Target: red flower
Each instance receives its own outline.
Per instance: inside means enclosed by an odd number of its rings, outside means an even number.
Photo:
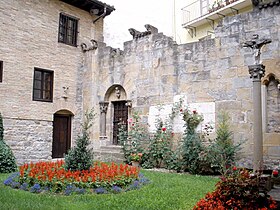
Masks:
[[[133,122],[133,119],[131,118],[126,121],[130,124]]]
[[[235,165],[233,168],[233,171],[236,171],[237,169],[237,167]]]
[[[180,111],[181,112],[184,110],[181,108]]]
[[[279,173],[278,170],[273,170],[272,172],[273,176],[277,177]]]
[[[193,110],[193,114],[197,114],[197,111],[195,110]]]
[[[163,126],[162,131],[166,131],[166,128],[164,127]]]

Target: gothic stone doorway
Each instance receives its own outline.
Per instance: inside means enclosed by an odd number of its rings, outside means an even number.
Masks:
[[[114,111],[113,118],[113,143],[114,145],[118,145],[119,143],[118,138],[118,134],[120,126],[120,124],[126,125],[125,126],[126,130],[127,128],[128,111],[128,107],[126,105],[126,101],[114,101],[113,103],[112,101]]]
[[[52,154],[52,158],[63,158],[71,146],[71,115],[66,115],[54,114],[53,129],[53,135]]]

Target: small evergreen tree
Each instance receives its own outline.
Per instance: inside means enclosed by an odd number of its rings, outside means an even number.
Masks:
[[[217,133],[217,137],[211,145],[208,153],[211,157],[212,161],[212,165],[215,165],[221,173],[225,173],[226,169],[230,166],[234,164],[236,160],[236,155],[237,153],[241,148],[242,141],[236,144],[234,144],[233,139],[233,134],[231,130],[230,131],[229,114],[223,111],[218,115],[218,127],[216,133]]]
[[[79,170],[89,170],[90,166],[92,166],[93,161],[92,160],[93,155],[92,151],[88,148],[90,138],[89,137],[89,129],[93,126],[92,121],[95,116],[95,114],[92,109],[89,113],[88,110],[85,114],[85,119],[83,124],[82,125],[82,134],[78,136],[77,140],[76,141],[76,146],[70,149],[68,153],[65,157],[65,166],[66,170],[76,171]]]
[[[4,132],[3,121],[1,113],[0,114],[0,173],[8,173],[13,172],[17,170],[16,160],[14,155],[10,147],[4,141]]]

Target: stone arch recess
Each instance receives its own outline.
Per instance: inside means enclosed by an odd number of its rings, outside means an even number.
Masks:
[[[127,95],[125,90],[122,86],[118,84],[115,84],[110,87],[107,90],[104,96],[104,101],[99,102],[100,106],[100,139],[102,140],[106,140],[106,142],[101,144],[105,145],[112,144],[117,144],[117,140],[116,138],[118,127],[117,127],[120,120],[123,122],[127,123],[127,122],[129,107],[127,99]]]

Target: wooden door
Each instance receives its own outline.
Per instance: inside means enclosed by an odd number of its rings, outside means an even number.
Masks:
[[[128,109],[128,108],[126,105],[126,101],[118,101],[116,102],[112,102],[113,104],[114,109],[113,124],[113,143],[114,145],[118,145],[119,144],[118,139],[118,133],[120,126],[120,124],[124,124],[127,130]]]
[[[53,127],[53,137],[52,154],[52,158],[63,158],[67,152],[70,148],[71,144],[71,116],[59,115],[55,114],[54,116]]]

